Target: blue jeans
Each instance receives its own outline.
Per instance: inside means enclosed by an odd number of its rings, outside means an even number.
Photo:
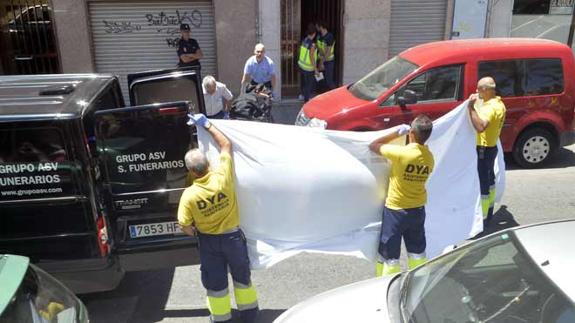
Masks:
[[[306,102],[310,100],[311,98],[315,88],[315,84],[316,82],[315,77],[315,73],[312,71],[307,71],[300,69],[301,73],[302,91],[303,97],[304,95],[304,101]]]
[[[408,253],[421,254],[425,252],[426,246],[426,241],[424,224],[426,215],[424,207],[394,210],[384,207],[382,222],[382,228],[380,237],[379,252],[382,258],[387,260],[394,259],[399,259],[401,248],[401,241],[403,237]]]
[[[334,89],[335,87],[334,76],[335,60],[330,60],[332,61],[328,61],[324,62],[324,71],[323,71],[326,84],[328,90]]]

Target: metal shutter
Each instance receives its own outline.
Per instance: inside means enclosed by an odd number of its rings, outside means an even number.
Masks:
[[[447,0],[391,0],[391,18],[390,49],[389,53],[390,57],[394,56],[404,50],[413,46],[420,44],[444,39],[446,18],[447,14]]]
[[[122,1],[105,2],[95,1],[89,3],[89,12],[96,67],[96,72],[120,75],[123,94],[127,103],[129,99],[126,75],[134,72],[157,69],[174,68],[178,64],[177,49],[177,40],[180,36],[179,28],[180,22],[189,24],[191,28],[191,37],[197,40],[205,56],[201,61],[203,75],[211,74],[216,76],[216,41],[213,5],[211,1],[155,1],[150,2]]]

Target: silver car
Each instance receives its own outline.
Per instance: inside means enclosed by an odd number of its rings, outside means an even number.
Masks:
[[[569,220],[514,228],[498,232],[450,251],[409,272],[389,277],[371,279],[335,289],[313,297],[291,308],[276,319],[276,323],[299,322],[410,322],[425,323],[429,322],[450,323],[472,322],[539,323],[560,323],[575,322],[575,220]]]

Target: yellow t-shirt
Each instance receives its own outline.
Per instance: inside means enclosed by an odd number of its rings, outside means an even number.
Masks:
[[[477,134],[477,146],[494,147],[497,143],[499,137],[505,120],[506,108],[500,97],[497,96],[481,104],[478,100],[474,107],[481,119],[488,122],[487,128],[482,132]]]
[[[204,176],[195,180],[193,185],[185,189],[181,197],[178,210],[178,221],[180,225],[185,226],[195,225],[199,232],[207,234],[220,234],[239,226],[239,216],[234,181],[233,163],[230,155],[223,152],[220,156],[220,164],[217,171],[211,171]]]
[[[415,143],[411,143],[405,146],[401,146],[389,144],[382,145],[380,149],[380,153],[392,162],[390,176],[388,193],[385,204],[389,209],[403,209],[414,208],[424,206],[427,200],[427,194],[425,186],[426,182],[434,168],[434,158],[427,146]]]

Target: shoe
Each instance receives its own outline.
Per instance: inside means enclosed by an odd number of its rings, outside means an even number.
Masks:
[[[301,94],[298,95],[298,100],[300,101],[304,101],[304,96]]]

